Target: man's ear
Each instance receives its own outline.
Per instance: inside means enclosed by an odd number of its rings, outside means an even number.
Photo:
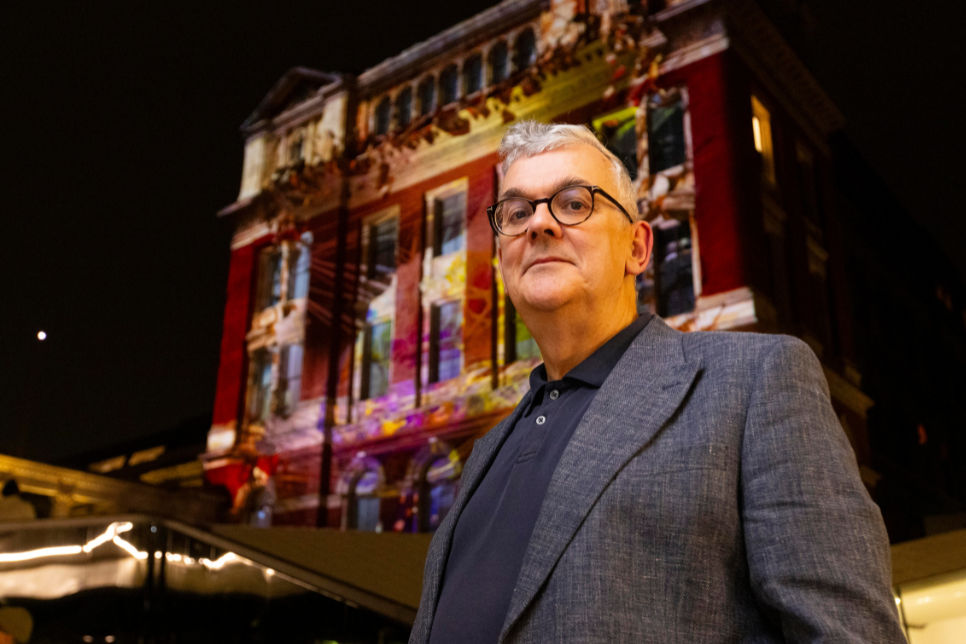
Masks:
[[[626,261],[625,269],[628,274],[636,276],[644,272],[646,269],[651,256],[653,245],[653,232],[649,224],[644,221],[635,221],[633,225],[631,240],[631,252]]]

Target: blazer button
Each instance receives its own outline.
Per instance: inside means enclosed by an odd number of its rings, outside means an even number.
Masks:
[[[536,419],[536,423],[539,425],[543,425],[546,421],[546,417],[541,415]]]

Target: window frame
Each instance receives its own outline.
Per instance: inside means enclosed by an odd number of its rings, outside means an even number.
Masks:
[[[772,123],[772,111],[764,100],[760,98],[758,93],[753,92],[751,96],[752,116],[752,134],[754,147],[761,160],[761,175],[763,186],[768,188],[777,189],[778,185],[775,164],[775,153]]]
[[[486,85],[485,76],[485,63],[483,53],[478,51],[473,53],[465,58],[460,69],[460,81],[463,97],[467,97],[472,96],[484,89]],[[478,68],[475,74],[475,80],[477,84],[476,89],[471,89],[471,78],[468,74],[472,63],[471,61],[478,61]]]
[[[393,103],[389,95],[383,95],[378,101],[374,102],[372,116],[372,131],[375,136],[384,136],[390,133],[392,127]]]
[[[436,108],[436,104],[438,100],[438,89],[436,86],[436,78],[433,74],[428,74],[421,79],[417,85],[416,99],[418,106],[418,118],[422,118],[434,112]],[[430,100],[428,106],[425,104],[424,87],[429,87],[431,92]]]
[[[462,374],[464,366],[465,352],[462,346],[462,337],[464,317],[464,298],[451,298],[430,303],[430,322],[429,345],[428,384],[435,384],[457,378]],[[459,316],[459,341],[460,349],[459,366],[457,375],[452,377],[441,380],[439,370],[442,347],[441,328],[441,318],[443,307],[456,306]]]
[[[485,61],[487,74],[484,80],[484,86],[493,86],[503,82],[510,76],[508,65],[510,61],[510,52],[509,45],[506,39],[501,38],[492,44],[487,52]],[[498,51],[502,51],[503,58],[501,67],[497,67],[495,59]],[[498,78],[495,70],[500,69],[500,77]]]

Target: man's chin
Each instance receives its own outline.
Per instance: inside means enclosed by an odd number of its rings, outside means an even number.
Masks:
[[[537,289],[523,298],[529,308],[542,313],[551,313],[563,309],[571,300],[570,294],[558,288],[551,288],[547,289]]]

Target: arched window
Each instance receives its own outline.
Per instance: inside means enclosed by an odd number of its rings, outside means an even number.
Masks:
[[[435,84],[433,76],[428,76],[421,81],[418,88],[419,110],[419,115],[424,116],[431,113],[434,109],[435,89]]]
[[[441,73],[439,78],[440,90],[440,105],[445,106],[458,100],[459,96],[459,78],[456,65],[448,65]]]
[[[382,99],[378,104],[375,111],[375,135],[384,135],[389,132],[391,113],[391,106],[389,96]]]
[[[454,504],[459,485],[462,465],[458,452],[449,445],[434,438],[422,450],[413,457],[407,477],[414,492],[413,497],[417,501],[415,531],[424,532],[432,532],[437,529]]]
[[[531,28],[527,28],[518,35],[515,43],[514,58],[514,71],[520,71],[526,69],[535,62],[536,54],[536,43],[534,34]]]
[[[482,57],[479,53],[467,59],[464,63],[463,68],[463,82],[465,95],[470,95],[482,89]]]
[[[343,528],[364,531],[381,531],[382,527],[380,510],[381,510],[380,496],[385,486],[385,477],[380,463],[375,459],[360,452],[345,470],[340,478],[337,491],[343,498]]]
[[[396,112],[396,122],[398,127],[405,127],[411,122],[412,116],[412,89],[408,86],[400,91],[396,98],[395,106]]]
[[[488,55],[489,73],[489,84],[494,85],[498,84],[507,78],[508,74],[507,66],[508,58],[508,51],[506,42],[501,40],[493,46]]]

